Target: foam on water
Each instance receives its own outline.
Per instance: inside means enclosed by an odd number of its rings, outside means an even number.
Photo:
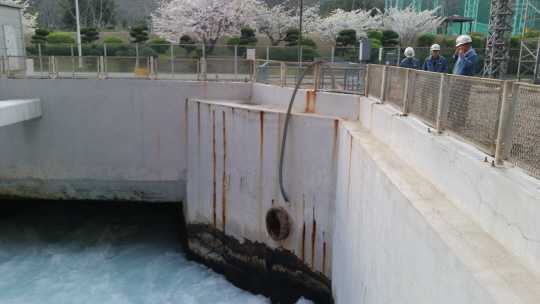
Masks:
[[[0,219],[0,302],[13,304],[50,303],[58,304],[67,303],[118,303],[181,303],[186,304],[271,303],[267,298],[236,288],[223,277],[202,265],[187,260],[180,249],[174,223],[165,210],[157,205],[153,208],[142,204],[64,203],[47,204],[43,203],[16,215]],[[297,304],[313,303],[301,298]]]

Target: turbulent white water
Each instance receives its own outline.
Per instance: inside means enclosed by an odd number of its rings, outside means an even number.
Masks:
[[[180,249],[174,224],[163,210],[135,204],[134,208],[124,204],[81,203],[61,204],[41,204],[16,215],[0,218],[0,303],[5,304],[83,303],[110,304],[135,303],[179,303],[186,304],[271,303],[267,298],[236,288],[223,277],[202,265],[186,260]],[[300,298],[298,304],[313,303]]]

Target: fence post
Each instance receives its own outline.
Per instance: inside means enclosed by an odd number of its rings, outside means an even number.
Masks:
[[[0,55],[0,79],[4,79],[4,56],[2,55]]]
[[[314,92],[317,92],[318,90],[318,78],[320,71],[320,63],[316,64],[315,64],[314,68],[313,83],[314,88]]]
[[[207,81],[207,77],[206,64],[206,59],[204,58],[202,59],[201,60],[201,75],[202,81]]]
[[[52,79],[56,79],[56,75],[57,76],[55,72],[56,72],[56,60],[55,56],[51,56],[51,62],[52,70],[51,77]]]
[[[235,58],[234,56],[235,64],[235,81],[237,78],[237,45],[235,45]]]
[[[287,67],[285,62],[281,62],[280,69],[280,86],[282,87],[286,87]]]
[[[153,56],[149,56],[151,57],[147,57],[147,64],[149,72],[149,79],[152,80],[154,79],[153,65],[154,61],[153,60]]]
[[[38,43],[38,52],[40,64],[40,77],[44,78],[43,77],[43,65],[42,58],[41,45],[42,44]]]
[[[437,123],[436,121],[437,134],[441,134],[443,129],[443,120],[445,105],[445,101],[446,91],[448,90],[447,79],[447,75],[443,73],[441,79],[440,83],[440,87],[438,104]]]
[[[413,70],[411,69],[407,69],[407,78],[406,83],[407,85],[405,90],[406,92],[405,96],[403,114],[405,115],[409,113],[410,109],[411,100],[412,92],[412,84]]]
[[[174,81],[175,75],[175,66],[173,50],[173,45],[171,42],[170,46],[171,60],[171,64],[172,78]]]
[[[500,165],[503,163],[505,146],[506,139],[509,126],[511,110],[513,101],[517,99],[517,89],[513,90],[513,81],[505,81],[503,84],[503,93],[501,107],[501,111],[499,121],[495,155],[495,162]],[[509,98],[510,93],[512,90],[512,99]]]
[[[75,72],[74,55],[73,44],[71,44],[71,53],[72,69],[72,78],[75,79]]]
[[[401,46],[398,45],[398,53],[397,62],[396,66],[399,67],[400,65],[400,60],[401,50]]]
[[[269,60],[269,47],[267,44],[267,53],[266,60]]]
[[[385,65],[383,67],[383,72],[381,88],[380,98],[380,102],[383,103],[385,101],[386,97],[386,87],[387,81],[388,67],[389,66]]]
[[[369,74],[370,64],[367,64],[366,67],[364,78],[365,96],[369,97]]]
[[[334,61],[334,50],[335,52],[334,46],[332,46],[331,57],[331,63],[335,62]]]
[[[139,68],[139,54],[138,43],[136,43],[136,63],[135,68]]]

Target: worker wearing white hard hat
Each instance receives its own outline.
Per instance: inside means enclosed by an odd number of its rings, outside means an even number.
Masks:
[[[474,49],[471,47],[472,41],[471,37],[467,35],[463,35],[458,37],[456,45],[458,47],[455,52],[455,64],[453,73],[457,75],[468,76],[473,76],[474,74],[476,65],[478,61],[478,57]]]
[[[422,69],[422,70],[426,71],[443,73],[447,73],[448,71],[448,65],[446,60],[445,57],[440,55],[440,46],[437,44],[433,44],[430,50],[432,55],[425,59]]]
[[[400,64],[400,67],[416,69],[420,69],[420,65],[418,59],[415,59],[414,56],[414,49],[410,47],[407,47],[404,53],[406,57]]]

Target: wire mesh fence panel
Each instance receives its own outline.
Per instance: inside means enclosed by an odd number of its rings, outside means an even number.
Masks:
[[[256,67],[258,75],[258,82],[261,83],[274,85],[279,86],[281,85],[281,62],[277,61],[256,60]]]
[[[286,72],[285,87],[295,87],[302,74],[310,64],[309,62],[304,62],[300,63],[296,62],[286,62]],[[302,80],[300,87],[302,89],[314,89],[314,68],[310,68]]]
[[[417,117],[425,123],[433,127],[436,126],[437,117],[442,74],[438,73],[428,72],[416,70],[411,70],[409,80],[410,84],[409,89],[411,90],[410,100],[409,113]]]
[[[149,61],[147,57],[106,57],[104,60],[104,70],[106,78],[125,79],[149,79],[150,74],[148,61]]]
[[[537,177],[540,177],[540,87],[535,85],[519,84],[516,109],[515,112],[511,145],[509,150],[508,160],[512,163],[526,170]]]
[[[55,56],[55,62],[57,77],[61,79],[64,78],[70,79],[68,78],[76,79],[85,78],[90,79],[95,78],[99,78],[99,56],[86,56],[82,57],[70,56]]]
[[[400,68],[389,66],[387,72],[387,78],[386,89],[387,89],[385,101],[397,107],[397,109],[402,110],[404,105],[404,98],[406,90],[407,78],[407,72],[408,70],[404,68]]]
[[[199,67],[199,60],[195,59],[157,59],[155,62],[155,71],[156,79],[161,80],[177,80],[192,81],[196,81],[200,80]]]
[[[7,77],[12,78],[44,78],[46,79],[51,78],[52,73],[50,61],[50,57],[46,56],[7,56],[5,67],[6,71]],[[16,69],[14,69],[13,63],[17,64],[16,65]]]
[[[366,65],[362,64],[351,64],[329,63],[324,63],[319,76],[320,82],[319,89],[326,91],[343,92],[363,95],[365,92],[365,87],[364,83],[365,75]]]
[[[213,81],[220,82],[218,81],[237,82],[250,82],[253,74],[252,72],[253,68],[253,61],[245,59],[230,59],[210,58],[206,58],[206,77],[207,81]]]
[[[497,136],[498,119],[499,115],[501,98],[500,93],[503,82],[499,80],[477,78],[461,76],[449,75],[449,95],[448,104],[446,112],[446,130],[470,142],[485,152],[494,155],[495,149],[495,140]]]
[[[368,68],[368,74],[369,72],[367,79],[368,83],[368,90],[367,95],[371,97],[373,97],[379,99],[381,98],[381,93],[383,78],[383,72],[384,66],[382,65],[376,65],[370,64]]]

